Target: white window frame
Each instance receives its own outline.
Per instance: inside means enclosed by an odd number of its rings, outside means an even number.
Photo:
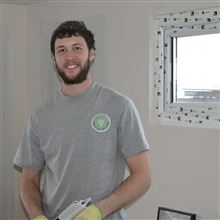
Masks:
[[[172,103],[172,90],[171,82],[172,84],[171,75],[172,77],[171,64],[172,38],[178,37],[189,36],[211,33],[220,33],[220,7],[213,8],[194,10],[158,16],[154,18],[153,55],[153,80],[150,82],[153,83],[152,103],[153,109],[153,116],[158,123],[164,124],[177,125],[177,126],[213,128],[220,128],[220,103],[190,103]]]

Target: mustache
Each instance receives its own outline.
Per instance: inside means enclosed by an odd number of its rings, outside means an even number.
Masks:
[[[78,65],[79,67],[80,63],[80,62],[77,61],[72,59],[73,60],[69,60],[64,63],[64,65],[65,67],[71,65]]]

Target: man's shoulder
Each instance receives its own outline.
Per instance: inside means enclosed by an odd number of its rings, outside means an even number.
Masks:
[[[41,104],[34,109],[34,111],[37,115],[41,115],[47,113],[49,113],[54,110],[54,107],[55,105],[58,101],[58,93],[57,91],[55,92],[48,97],[47,100],[46,100]]]
[[[107,86],[98,84],[99,87],[101,92],[102,96],[108,100],[109,101],[118,103],[123,104],[123,105],[128,103],[132,101],[131,100],[129,97],[115,89]]]

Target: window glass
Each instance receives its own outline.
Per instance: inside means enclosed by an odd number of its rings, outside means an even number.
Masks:
[[[219,58],[220,44],[220,32],[215,34],[209,34],[193,36],[179,37],[173,39],[173,102],[216,102],[220,101],[220,62]]]

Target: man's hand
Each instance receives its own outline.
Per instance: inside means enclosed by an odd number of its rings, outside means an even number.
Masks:
[[[31,220],[48,220],[48,218],[47,217],[43,215],[38,215],[40,216],[37,216]]]
[[[74,220],[103,220],[103,217],[101,212],[99,208],[95,205],[92,205],[88,207],[77,216]]]

